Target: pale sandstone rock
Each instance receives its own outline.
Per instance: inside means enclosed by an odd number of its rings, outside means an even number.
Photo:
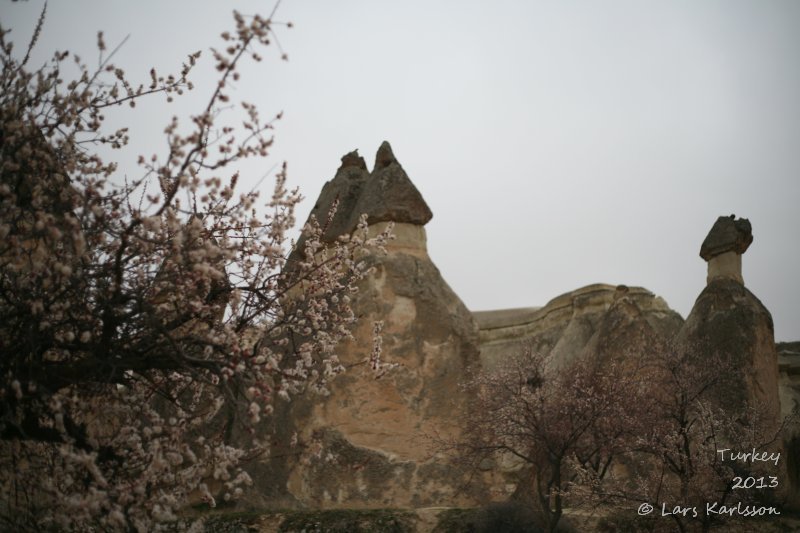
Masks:
[[[401,252],[418,257],[422,259],[429,259],[427,251],[427,239],[425,230],[423,226],[407,223],[385,222],[371,224],[368,228],[368,236],[373,237],[384,232],[388,225],[392,224],[392,238],[386,245],[386,250]]]
[[[708,260],[707,271],[707,284],[716,279],[730,279],[744,285],[742,273],[742,255],[734,251],[729,251],[715,256]]]
[[[369,214],[369,234],[377,234],[392,222],[394,238],[386,245],[387,255],[371,254],[362,258],[375,268],[372,274],[363,281],[352,305],[360,320],[350,341],[337,352],[349,371],[332,382],[330,397],[296,400],[277,426],[285,441],[295,429],[307,447],[298,450],[297,456],[271,461],[272,491],[281,501],[316,507],[413,507],[476,502],[475,494],[456,494],[465,480],[440,457],[430,455],[425,436],[459,431],[452,423],[454,413],[467,403],[459,386],[469,366],[478,364],[478,329],[470,312],[448,286],[428,256],[424,223],[431,219],[430,211],[394,156],[387,142],[379,149],[373,174],[366,175],[361,159],[349,153],[333,181],[327,184],[314,208],[317,213],[325,212],[335,197],[346,195],[348,212],[341,212],[341,219],[350,222],[335,224],[330,239],[353,230],[359,213]],[[383,360],[399,366],[378,380],[365,363],[372,346],[372,322],[383,321]]]
[[[621,346],[636,331],[636,338],[641,345],[642,338],[659,338],[665,340],[673,336],[681,326],[683,321],[679,314],[671,310],[663,300],[643,288],[594,284],[556,297],[541,308],[523,308],[515,310],[483,311],[473,313],[480,327],[481,361],[486,368],[493,368],[497,360],[529,347],[540,352],[551,354],[553,359],[561,364],[600,348],[607,352],[611,350],[610,339],[616,339],[614,346]]]
[[[424,436],[453,430],[451,423],[454,412],[467,402],[458,386],[468,366],[478,362],[477,327],[467,309],[447,285],[421,247],[410,246],[424,241],[403,240],[404,246],[389,247],[387,256],[371,256],[366,259],[375,266],[375,271],[361,286],[353,307],[362,318],[354,334],[355,339],[340,349],[342,363],[353,368],[333,382],[329,399],[317,399],[305,415],[294,421],[302,428],[301,439],[309,441],[321,435],[323,458],[329,453],[333,456],[330,466],[310,458],[309,465],[296,464],[288,478],[288,488],[295,498],[308,505],[327,507],[410,507],[451,504],[455,501],[472,501],[469,496],[455,496],[463,480],[441,460],[430,456]],[[400,366],[380,379],[375,379],[362,362],[368,357],[372,342],[372,324],[374,320],[384,320],[383,336],[384,360]],[[421,234],[404,227],[403,234]]]

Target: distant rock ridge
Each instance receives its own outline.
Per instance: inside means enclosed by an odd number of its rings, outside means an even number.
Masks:
[[[800,341],[796,341],[792,342],[784,342],[776,343],[776,348],[779,358],[779,368],[784,371],[793,375],[800,375]]]
[[[480,329],[481,359],[484,366],[493,367],[496,361],[526,347],[548,354],[564,362],[583,355],[588,350],[605,350],[610,338],[617,338],[616,343],[641,344],[648,337],[666,340],[674,336],[683,324],[682,316],[669,308],[665,301],[644,288],[601,284],[593,284],[555,297],[543,307],[473,312]]]
[[[543,322],[550,325],[566,317],[570,317],[577,313],[609,308],[610,304],[623,295],[634,300],[644,309],[659,313],[674,313],[662,298],[656,296],[646,288],[596,283],[560,295],[552,299],[544,307],[530,307],[514,309],[479,311],[473,311],[482,333],[486,333],[486,340],[491,340],[491,332],[510,327],[529,325]],[[543,326],[535,325],[533,330],[542,330]]]

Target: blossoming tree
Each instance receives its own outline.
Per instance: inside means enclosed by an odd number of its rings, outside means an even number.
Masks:
[[[453,440],[435,439],[437,450],[451,452],[456,461],[476,469],[487,460],[510,459],[527,466],[528,476],[522,476],[517,491],[524,500],[531,499],[540,516],[543,530],[557,532],[566,504],[576,505],[584,497],[575,490],[585,478],[601,479],[605,477],[614,460],[628,450],[628,439],[636,426],[639,411],[634,399],[640,385],[634,364],[609,363],[605,366],[589,359],[578,359],[562,367],[550,357],[527,348],[520,353],[499,362],[496,368],[479,372],[463,385],[473,393],[473,404],[460,422],[464,428],[463,437]]]
[[[786,484],[780,436],[795,415],[781,421],[774,420],[762,406],[726,403],[724,391],[732,389],[740,370],[719,354],[703,353],[696,346],[666,344],[641,354],[622,354],[604,362],[589,355],[564,364],[528,350],[500,362],[495,369],[482,371],[464,385],[474,392],[472,407],[461,422],[466,429],[460,439],[436,442],[438,450],[452,452],[456,461],[480,470],[487,459],[515,459],[529,468],[531,483],[517,473],[517,497],[532,499],[544,529],[557,532],[564,511],[586,505],[596,508],[608,527],[628,531],[707,531],[721,524],[743,523],[755,527],[779,514]]]
[[[193,88],[188,77],[200,54],[191,54],[178,75],[161,76],[152,69],[146,84],[133,84],[122,69],[114,66],[99,33],[100,66],[94,70],[67,52],[57,52],[46,66],[31,72],[27,61],[43,25],[44,11],[25,55],[16,57],[6,29],[0,30],[0,426],[0,522],[8,529],[82,529],[91,524],[113,529],[153,530],[177,518],[177,511],[189,501],[235,498],[249,481],[241,461],[266,450],[254,429],[277,400],[308,389],[324,391],[329,380],[343,370],[333,351],[355,319],[347,296],[366,272],[357,255],[365,245],[380,246],[386,234],[367,241],[365,219],[354,234],[324,247],[319,238],[323,229],[314,220],[305,228],[304,257],[287,269],[286,261],[299,193],[287,190],[285,165],[277,177],[271,194],[261,206],[258,192],[237,193],[235,164],[242,159],[266,156],[271,144],[272,121],[263,121],[254,105],[242,101],[238,118],[230,108],[230,85],[244,60],[260,61],[259,49],[269,44],[276,24],[273,17],[235,15],[235,31],[223,33],[224,48],[211,51],[219,76],[205,107],[185,126],[174,119],[167,125],[165,153],[140,160],[141,176],[131,182],[118,177],[115,164],[98,156],[98,146],[126,149],[128,130],[105,131],[104,112],[116,106],[134,106],[159,93],[170,100]],[[79,75],[65,80],[65,62],[75,60]],[[229,442],[234,431],[255,436],[246,442]],[[373,354],[373,368],[380,368],[378,354]]]
[[[602,488],[619,498],[617,503],[630,512],[631,502],[644,505],[648,512],[642,513],[641,525],[659,531],[709,531],[723,523],[730,525],[741,522],[757,528],[759,516],[773,517],[779,513],[786,486],[781,458],[781,435],[795,415],[776,421],[762,404],[727,401],[727,392],[735,389],[741,370],[719,353],[703,353],[694,345],[678,345],[652,354],[646,371],[648,378],[654,385],[647,395],[640,398],[639,403],[646,406],[647,418],[631,442],[632,457],[638,468],[630,479],[618,479]],[[738,460],[737,456],[745,451],[752,453],[750,460]]]

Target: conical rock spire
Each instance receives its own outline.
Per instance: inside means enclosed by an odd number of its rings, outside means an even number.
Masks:
[[[341,235],[350,233],[355,230],[361,214],[366,214],[370,224],[388,221],[424,225],[433,217],[430,209],[395,157],[389,143],[384,140],[377,152],[373,171],[369,173],[363,158],[355,150],[343,156],[341,165],[334,178],[325,184],[311,213],[320,224],[325,224],[332,205],[338,199],[338,207],[333,219],[329,221],[322,240],[332,242]]]

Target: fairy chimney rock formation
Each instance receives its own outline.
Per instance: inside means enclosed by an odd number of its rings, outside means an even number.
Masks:
[[[779,411],[777,354],[774,339],[774,328],[771,314],[758,298],[744,286],[741,274],[741,256],[753,241],[751,223],[746,219],[736,219],[733,215],[718,218],[701,247],[701,256],[709,262],[707,285],[698,297],[676,340],[702,356],[716,354],[739,370],[736,384],[721,386],[717,394],[721,404],[731,408],[759,405],[766,407],[771,419],[778,419]]]
[[[737,219],[733,214],[729,216],[720,216],[714,224],[701,246],[700,255],[708,264],[707,284],[716,279],[731,279],[743,284],[741,255],[748,249],[753,240],[751,223],[746,219]]]
[[[295,426],[300,442],[316,444],[301,452],[296,460],[279,459],[271,479],[281,485],[282,499],[314,507],[413,507],[476,502],[476,497],[459,491],[465,479],[427,451],[423,436],[459,430],[452,425],[454,413],[467,402],[459,384],[469,366],[478,363],[478,327],[471,313],[447,284],[427,253],[424,224],[432,218],[430,209],[397,160],[387,142],[381,144],[371,173],[356,151],[345,155],[335,177],[325,185],[311,214],[323,225],[335,201],[339,204],[323,238],[329,242],[356,229],[361,214],[367,214],[370,232],[380,231],[392,222],[394,239],[385,246],[387,254],[371,253],[363,258],[373,269],[352,299],[352,308],[360,319],[352,332],[354,336],[337,350],[343,364],[352,369],[332,382],[330,396],[305,403],[300,399],[293,401],[291,419],[286,427]],[[383,361],[399,365],[378,380],[363,363],[369,357],[373,341],[373,322],[382,321]],[[336,458],[327,462],[316,458],[315,453]]]
[[[365,162],[356,150],[347,154],[341,158],[341,164],[333,179],[325,184],[311,213],[320,223],[324,223],[334,202],[339,201],[334,218],[329,222],[323,238],[326,242],[333,242],[338,236],[354,232],[362,214],[366,214],[370,225],[383,222],[405,223],[423,226],[433,217],[430,209],[395,157],[388,142],[384,141],[378,151],[372,173],[368,172]]]
[[[381,231],[387,222],[395,223],[394,239],[389,246],[415,248],[420,253],[426,253],[426,240],[423,226],[432,218],[432,212],[395,157],[388,142],[384,141],[378,150],[373,171],[369,172],[364,159],[356,150],[344,155],[334,178],[326,182],[309,216],[309,221],[312,217],[326,229],[322,235],[322,242],[332,243],[341,235],[350,234],[355,230],[362,215],[366,215],[368,223],[374,230]],[[306,237],[302,234],[288,259],[289,267],[304,253]]]

